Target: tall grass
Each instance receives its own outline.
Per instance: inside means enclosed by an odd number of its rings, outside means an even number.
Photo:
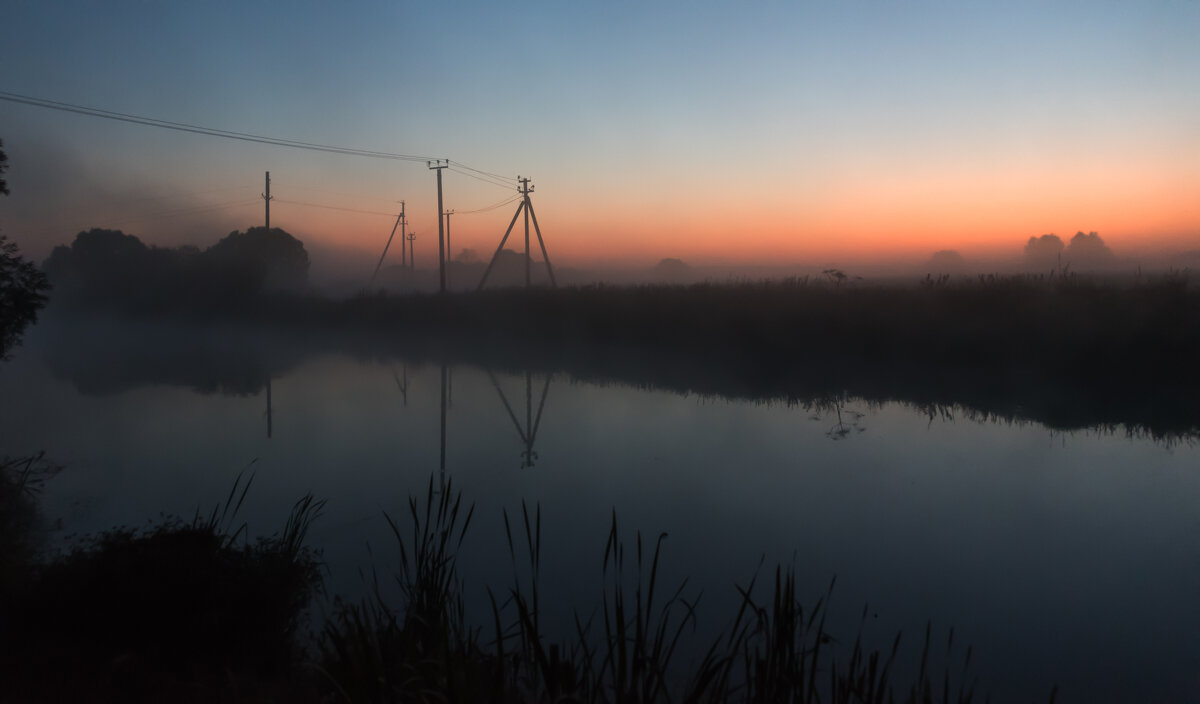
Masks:
[[[299,636],[310,600],[321,591],[320,556],[304,544],[309,525],[320,516],[325,502],[306,495],[294,504],[282,531],[250,541],[245,523],[237,524],[237,513],[254,478],[243,474],[237,477],[225,503],[187,521],[169,517],[143,528],[116,528],[90,537],[51,561],[30,565],[23,586],[0,605],[0,668],[10,673],[6,692],[22,691],[29,700],[122,700],[190,698],[202,691],[226,698],[235,682],[254,688],[268,682],[290,683],[304,657]]]
[[[445,701],[536,702],[759,702],[904,704],[966,703],[978,700],[969,647],[959,661],[952,629],[939,653],[932,626],[927,624],[919,654],[907,653],[900,633],[885,651],[870,647],[865,632],[867,609],[853,641],[842,641],[826,627],[833,587],[807,609],[798,596],[795,566],[775,568],[773,584],[760,589],[756,578],[736,587],[740,605],[727,626],[703,649],[692,648],[700,615],[700,594],[689,596],[687,579],[668,590],[659,582],[664,534],[650,544],[637,532],[630,546],[621,536],[614,511],[602,557],[600,603],[588,612],[575,611],[572,635],[549,636],[542,623],[540,507],[522,506],[519,520],[504,513],[504,529],[513,568],[512,585],[497,594],[489,588],[489,627],[473,628],[466,618],[455,553],[464,540],[472,511],[462,509],[462,497],[448,485],[439,494],[431,481],[423,505],[410,499],[411,532],[405,533],[388,517],[401,548],[401,565],[395,577],[404,603],[390,605],[378,589],[363,603],[344,604],[323,631],[319,662],[339,700],[349,702]],[[681,658],[682,645],[699,656]]]

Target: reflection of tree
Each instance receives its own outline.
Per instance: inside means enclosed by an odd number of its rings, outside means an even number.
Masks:
[[[819,421],[832,415],[837,420],[824,434],[831,440],[841,440],[853,434],[863,433],[866,429],[861,422],[865,417],[865,413],[846,407],[846,398],[842,396],[827,396],[818,398],[802,400],[794,399],[789,400],[788,405],[800,405],[804,410],[809,412],[809,420]]]

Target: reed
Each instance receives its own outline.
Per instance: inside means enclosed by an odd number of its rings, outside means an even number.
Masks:
[[[553,637],[544,632],[539,582],[542,560],[540,507],[522,504],[519,520],[504,512],[504,529],[513,569],[512,585],[498,594],[488,588],[491,609],[489,629],[473,628],[466,621],[454,554],[465,538],[472,510],[459,522],[463,498],[448,485],[439,495],[430,481],[422,513],[410,499],[411,538],[389,519],[401,548],[401,566],[396,576],[404,604],[389,606],[377,587],[369,600],[344,605],[322,634],[320,663],[338,700],[384,702],[426,700],[512,702],[794,702],[798,704],[968,703],[976,700],[977,681],[971,674],[972,650],[967,648],[958,665],[952,629],[943,652],[935,652],[933,625],[927,624],[918,661],[908,663],[899,633],[885,650],[869,647],[865,632],[867,608],[853,642],[840,640],[827,627],[834,584],[809,608],[798,598],[796,567],[777,566],[767,598],[760,600],[757,576],[737,588],[740,605],[728,625],[696,659],[680,660],[680,646],[695,635],[701,594],[689,596],[687,579],[668,591],[659,583],[664,533],[650,546],[638,532],[629,547],[621,536],[614,511],[603,553],[600,604],[586,612],[576,611],[573,634]]]

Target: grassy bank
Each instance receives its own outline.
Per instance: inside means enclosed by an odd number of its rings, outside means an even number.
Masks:
[[[224,506],[188,521],[168,518],[140,529],[120,527],[85,539],[65,553],[45,561],[28,559],[8,573],[0,597],[0,670],[5,673],[0,700],[21,702],[74,701],[96,702],[317,701],[318,689],[302,666],[307,661],[300,638],[308,606],[321,585],[318,557],[305,543],[308,525],[320,512],[322,503],[306,496],[295,505],[284,529],[275,535],[249,542],[245,526],[233,522],[249,483],[236,484]],[[22,515],[35,510],[27,496]],[[6,536],[20,542],[28,533]],[[11,484],[15,478],[9,473],[0,480]]]

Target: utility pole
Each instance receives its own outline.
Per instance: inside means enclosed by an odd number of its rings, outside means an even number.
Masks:
[[[371,279],[372,286],[385,258],[398,226],[404,221],[404,201],[401,201],[402,209],[394,225]],[[404,233],[402,229],[401,232],[402,267],[403,267],[404,247]]]
[[[521,186],[520,191],[523,196],[523,201],[526,205],[525,211],[524,226],[525,285],[527,289],[531,287],[531,267],[529,231],[529,194],[534,190],[530,183],[530,179],[518,176]]]
[[[447,270],[447,285],[449,285],[449,262],[453,260],[453,255],[451,245],[451,239],[450,216],[456,212],[453,209],[444,211],[445,221],[445,234],[446,248]]]
[[[268,170],[265,174],[265,192],[261,195],[265,203],[265,227],[268,231],[270,228],[270,210],[269,206],[270,202],[273,198],[270,194],[270,186],[271,182],[269,172]]]
[[[405,208],[405,202],[401,200],[401,212],[399,220],[401,227],[401,245],[402,261],[401,263],[402,271],[406,263],[404,241],[405,243],[405,227],[406,223]]]
[[[415,263],[414,242],[416,238],[416,232],[410,232],[407,236],[409,244],[409,271],[415,273]]]
[[[441,214],[443,214],[442,170],[448,167],[448,160],[427,161],[427,167],[437,172],[438,209],[439,215],[439,239],[438,253],[439,261],[440,293],[446,293],[445,246],[445,236]]]
[[[539,243],[552,287],[557,287],[556,281],[536,216],[529,195],[534,189],[529,179],[518,176],[518,180],[521,184],[518,190],[523,197],[496,251],[486,269],[476,290],[482,290],[492,269],[498,260],[517,220],[523,210],[525,214],[525,270],[526,288],[531,287],[531,278],[530,269],[531,263],[529,233],[529,225],[531,217]]]

